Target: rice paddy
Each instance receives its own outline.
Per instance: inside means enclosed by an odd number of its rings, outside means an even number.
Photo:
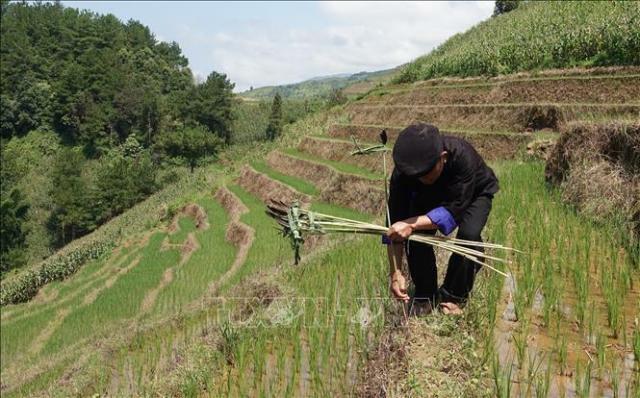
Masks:
[[[176,211],[174,218],[129,239],[110,254],[89,262],[68,279],[46,285],[32,301],[3,307],[1,329],[2,395],[215,396],[336,396],[369,395],[362,391],[387,391],[390,396],[609,396],[630,397],[639,395],[640,321],[640,280],[637,260],[614,228],[593,223],[562,202],[560,194],[545,185],[542,161],[492,161],[502,189],[496,196],[484,239],[523,251],[513,252],[486,251],[491,255],[506,256],[510,264],[486,260],[509,278],[484,268],[463,317],[453,318],[438,313],[421,320],[406,320],[399,304],[389,298],[385,249],[378,236],[310,237],[303,247],[302,262],[294,267],[290,243],[279,235],[274,222],[265,212],[265,202],[232,177],[221,177],[214,190],[224,185],[249,211],[233,214],[213,195],[212,186],[203,187],[199,194],[167,205],[178,210],[188,203],[198,206],[206,217],[206,224],[186,211]],[[368,214],[324,201],[326,190],[296,171],[267,162],[251,161],[254,170],[311,197],[310,211],[367,223],[382,224],[382,204],[379,214]],[[363,199],[371,186],[381,191],[381,175],[358,166],[309,154],[301,149],[279,148],[280,153],[332,168],[332,173],[360,176],[354,195]],[[253,230],[253,239],[240,239],[234,219]],[[244,249],[246,255],[237,269],[232,268]],[[310,131],[316,136],[320,129],[314,125]],[[378,367],[380,361],[393,368]]]

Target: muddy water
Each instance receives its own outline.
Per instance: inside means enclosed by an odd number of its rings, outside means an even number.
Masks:
[[[509,277],[504,283],[502,298],[498,303],[498,315],[494,332],[494,343],[502,368],[512,366],[512,387],[516,396],[536,396],[537,378],[543,378],[549,369],[550,373],[548,397],[574,397],[580,395],[576,388],[576,378],[584,383],[587,365],[591,365],[589,397],[626,397],[631,383],[636,383],[632,388],[637,390],[640,378],[639,366],[635,361],[631,346],[635,321],[638,317],[638,305],[640,298],[640,285],[638,278],[634,278],[633,288],[624,299],[624,331],[617,339],[611,335],[606,319],[605,300],[597,289],[593,288],[592,305],[598,307],[600,316],[597,322],[596,332],[604,333],[606,337],[605,369],[598,369],[595,336],[586,336],[571,316],[577,299],[571,293],[564,293],[561,318],[548,327],[543,326],[541,312],[544,296],[537,291],[528,319],[524,321],[517,320],[513,298],[515,294],[515,282]],[[525,344],[526,356],[523,367],[518,364],[517,344],[514,339],[523,338],[521,332],[525,322],[528,324]],[[566,363],[565,370],[561,372],[557,352],[562,339],[566,339]],[[613,360],[617,363],[618,375],[618,392],[614,394],[609,365]],[[623,340],[626,333],[627,347]],[[578,375],[577,366],[581,369]]]

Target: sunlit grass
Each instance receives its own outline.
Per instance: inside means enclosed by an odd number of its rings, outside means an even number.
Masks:
[[[65,321],[53,334],[45,346],[45,353],[51,353],[99,331],[104,330],[118,321],[133,317],[139,313],[141,304],[148,290],[158,285],[165,269],[176,264],[179,260],[180,255],[178,250],[159,251],[166,234],[158,232],[151,236],[149,243],[142,251],[140,263],[118,279],[112,287],[99,294],[95,301],[87,306],[83,306],[72,312]]]
[[[177,225],[179,229],[175,232],[168,235],[170,244],[182,244],[190,233],[194,232],[196,229],[196,224],[195,220],[191,217],[185,216],[179,218]]]
[[[313,156],[293,148],[283,149],[282,152],[295,157],[329,166],[343,173],[353,174],[370,179],[377,180],[382,180],[382,175],[354,165],[330,160]]]
[[[251,166],[257,171],[265,174],[271,178],[295,189],[299,192],[312,196],[315,196],[319,194],[319,190],[312,184],[307,181],[285,174],[279,172],[273,169],[261,161],[251,162]]]
[[[210,284],[217,279],[231,266],[236,254],[236,249],[225,237],[226,228],[229,222],[229,218],[222,206],[211,197],[198,199],[197,203],[202,206],[207,215],[210,226],[207,230],[197,231],[195,236],[198,241],[199,248],[193,253],[188,261],[174,269],[174,277],[172,281],[158,296],[157,307],[158,311],[168,313],[179,311],[182,306],[202,296]]]

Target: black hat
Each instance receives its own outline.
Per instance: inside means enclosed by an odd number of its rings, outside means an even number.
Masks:
[[[412,177],[419,177],[428,173],[436,164],[444,148],[443,141],[438,129],[433,125],[422,123],[418,123],[409,126],[400,132],[393,148],[393,159],[395,163],[395,167],[403,174]]]

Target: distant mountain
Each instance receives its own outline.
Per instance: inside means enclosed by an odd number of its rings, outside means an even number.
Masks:
[[[306,81],[317,81],[329,79],[334,78],[347,78],[353,75],[350,73],[338,73],[340,74],[336,74],[324,76],[314,77]],[[366,73],[368,72],[363,72]],[[376,72],[371,72],[374,73]]]
[[[238,95],[246,99],[271,99],[278,91],[284,99],[298,99],[327,96],[334,89],[346,89],[349,95],[356,95],[373,87],[378,83],[388,80],[400,69],[398,68],[369,72],[365,71],[352,74],[345,73],[326,76],[316,77],[297,83],[285,85],[273,86],[267,86],[245,91]],[[348,90],[350,86],[354,86],[355,90]]]

